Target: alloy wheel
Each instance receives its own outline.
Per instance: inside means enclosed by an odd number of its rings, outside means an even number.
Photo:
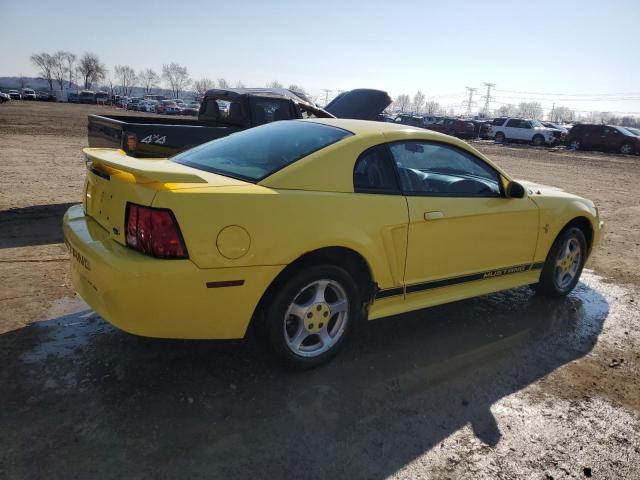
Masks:
[[[554,273],[554,280],[557,286],[560,290],[564,290],[570,286],[579,271],[582,258],[582,250],[579,242],[577,238],[569,237],[560,249],[556,259]]]
[[[349,317],[349,299],[345,290],[337,281],[329,279],[321,279],[313,282],[301,289],[295,296],[286,311],[283,321],[283,332],[287,346],[293,353],[305,357],[316,357],[331,349],[340,339],[344,335]]]

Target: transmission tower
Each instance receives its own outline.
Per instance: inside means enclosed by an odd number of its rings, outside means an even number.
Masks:
[[[484,86],[485,85],[487,89],[487,93],[486,94],[483,98],[485,98],[485,103],[483,111],[485,115],[488,115],[489,113],[491,97],[491,89],[496,86],[494,85],[496,84],[484,82]]]
[[[467,106],[467,115],[470,117],[473,104],[473,96],[474,94],[477,90],[477,88],[467,87],[465,87],[468,93],[468,100],[465,102]]]
[[[323,92],[325,92],[325,107],[328,103],[328,96],[331,91],[332,93],[332,90],[330,89],[322,89]]]

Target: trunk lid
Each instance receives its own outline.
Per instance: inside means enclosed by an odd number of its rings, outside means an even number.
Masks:
[[[356,89],[339,94],[323,109],[338,118],[368,120],[377,120],[377,117],[390,105],[392,101],[387,92],[371,89]]]
[[[164,159],[139,159],[127,156],[122,150],[85,148],[84,152],[87,170],[83,203],[85,214],[92,218],[108,231],[112,238],[122,244],[126,244],[125,231],[125,218],[126,206],[128,202],[150,207],[158,191],[205,187],[251,185],[246,182],[199,170]]]

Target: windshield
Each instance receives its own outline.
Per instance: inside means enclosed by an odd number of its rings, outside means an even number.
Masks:
[[[529,121],[534,128],[537,127],[543,127],[543,126],[538,120],[532,119],[533,120],[529,120]]]
[[[254,182],[262,179],[298,160],[353,134],[340,128],[311,122],[297,121],[277,121],[243,131],[202,145],[174,156],[172,160],[178,163],[207,171]]]
[[[636,136],[640,135],[640,129],[636,128],[628,127],[623,127],[631,133]]]

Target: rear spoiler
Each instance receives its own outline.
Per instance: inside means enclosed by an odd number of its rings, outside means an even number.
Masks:
[[[138,183],[154,182],[165,183],[207,183],[207,181],[199,175],[185,171],[188,167],[175,163],[164,158],[158,159],[140,159],[128,156],[123,150],[98,148],[84,148],[83,152],[85,156],[87,164],[91,164],[94,166],[105,166],[117,170],[129,173],[133,175]]]

